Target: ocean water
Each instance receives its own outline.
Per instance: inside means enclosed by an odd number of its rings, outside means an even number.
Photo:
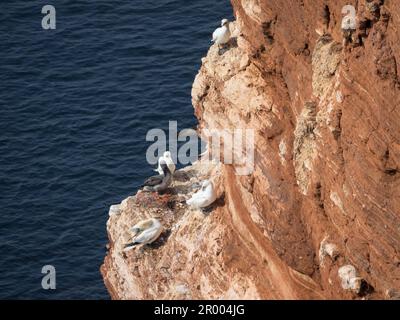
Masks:
[[[106,251],[107,238],[106,227],[109,206],[136,192],[136,186],[153,173],[152,168],[146,161],[145,152],[152,143],[145,140],[146,132],[153,128],[168,129],[168,120],[178,120],[178,128],[190,128],[196,125],[190,98],[191,85],[210,44],[211,33],[224,17],[233,18],[229,0],[218,1],[212,0],[126,0],[48,1],[4,0],[0,2],[0,210],[0,299],[109,299],[99,271]],[[56,7],[57,30],[43,30],[41,9],[47,3]],[[48,263],[56,268],[56,290],[43,290],[41,268]]]

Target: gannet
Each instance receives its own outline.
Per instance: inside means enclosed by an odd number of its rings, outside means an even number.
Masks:
[[[164,191],[169,187],[172,182],[172,175],[165,161],[161,159],[160,164],[163,174],[162,174],[148,178],[144,183],[144,191],[157,192],[159,193]]]
[[[216,29],[213,33],[213,37],[211,41],[217,44],[218,46],[221,45],[228,43],[230,39],[231,35],[229,28],[229,22],[227,19],[223,19],[221,22],[221,27]]]
[[[187,205],[191,206],[193,208],[203,208],[207,207],[213,203],[216,199],[216,194],[213,183],[208,180],[204,180],[206,181],[203,181],[201,189],[199,191],[192,195],[192,197],[186,201]]]
[[[145,220],[141,221],[135,225],[131,228],[132,236],[131,242],[125,245],[123,251],[125,252],[130,250],[139,245],[143,246],[151,243],[158,239],[161,234],[163,230],[162,224],[155,218]]]
[[[163,161],[166,163],[171,173],[172,174],[173,174],[176,168],[176,167],[172,159],[172,157],[170,151],[165,151],[167,152],[164,152],[163,156],[160,157],[158,161],[158,168],[153,171],[155,171],[159,173],[161,176],[163,173],[163,171],[160,165],[160,162]]]

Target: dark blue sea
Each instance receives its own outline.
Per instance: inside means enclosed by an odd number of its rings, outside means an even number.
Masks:
[[[0,233],[0,299],[109,299],[99,269],[105,255],[107,242],[106,225],[109,206],[135,193],[138,185],[153,172],[146,160],[145,152],[152,143],[145,140],[147,131],[153,128],[168,129],[168,120],[177,120],[179,129],[190,128],[196,125],[190,98],[191,85],[210,44],[211,33],[224,17],[233,18],[229,0],[131,0],[51,1],[1,0],[0,5]],[[51,3],[56,9],[56,30],[43,30],[41,7]],[[43,290],[41,268],[48,263],[56,268],[56,290]]]

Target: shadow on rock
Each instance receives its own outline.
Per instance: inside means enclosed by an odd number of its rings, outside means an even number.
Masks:
[[[167,229],[169,230],[164,230],[160,236],[156,241],[146,246],[150,249],[157,249],[163,246],[164,246],[171,234],[171,230]]]
[[[232,48],[237,48],[238,46],[237,39],[238,38],[234,37],[230,39],[230,41],[221,47],[218,52],[219,55],[223,55],[224,54]]]
[[[213,204],[207,207],[202,209],[203,214],[207,216],[211,214],[216,208],[225,206],[225,193],[223,193]]]

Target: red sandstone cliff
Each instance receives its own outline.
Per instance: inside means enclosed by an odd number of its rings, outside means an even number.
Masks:
[[[376,298],[395,299],[400,297],[400,79],[397,71],[400,66],[400,7],[397,0],[232,0],[236,21],[231,27],[235,37],[227,51],[220,55],[216,46],[211,47],[194,82],[192,96],[200,132],[206,128],[252,128],[256,130],[255,170],[250,176],[236,176],[232,166],[202,161],[179,172],[172,195],[153,198],[142,193],[125,200],[107,224],[110,241],[109,251],[101,270],[110,295],[115,299],[220,298],[276,299],[333,299]],[[128,228],[140,219],[157,215],[166,226],[166,231],[152,249],[121,254],[121,250]],[[224,192],[224,199],[207,214],[190,211],[181,201],[193,192],[197,182],[210,175],[218,176],[219,193]],[[344,38],[341,28],[342,8],[347,3],[357,7],[358,29]],[[341,280],[338,269],[347,265],[353,266],[358,279],[352,291]]]

